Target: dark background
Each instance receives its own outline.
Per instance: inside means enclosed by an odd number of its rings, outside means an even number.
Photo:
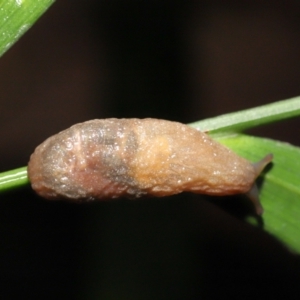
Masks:
[[[0,59],[1,119],[0,138],[2,142],[0,168],[4,171],[26,165],[34,148],[49,136],[75,123],[95,118],[120,117],[151,117],[169,119],[186,123],[295,96],[300,95],[300,4],[296,1],[152,1],[89,0],[83,1],[61,0],[56,2],[44,16]],[[48,202],[35,196],[29,187],[1,195],[0,222],[0,286],[2,299],[44,298],[57,299],[245,299],[272,297],[276,299],[298,299],[300,272],[299,258],[262,230],[244,223],[240,218],[248,211],[244,201],[238,197],[219,200],[187,194],[161,199],[149,199],[141,201],[124,200],[86,205],[76,205],[60,202]],[[254,134],[282,140],[299,145],[299,120],[290,120],[252,130]]]

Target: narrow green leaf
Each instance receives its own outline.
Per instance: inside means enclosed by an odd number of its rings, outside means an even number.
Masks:
[[[230,148],[238,154],[254,162],[258,161],[268,153],[274,153],[274,159],[271,169],[266,172],[262,186],[260,188],[260,199],[265,211],[262,216],[264,229],[286,244],[291,249],[300,253],[300,240],[299,236],[300,226],[300,171],[300,148],[290,145],[290,144],[262,138],[237,134],[239,135],[218,138],[218,141]]]
[[[49,7],[55,0],[6,0],[0,2],[0,57],[23,35],[35,22]]]
[[[188,124],[191,126],[203,131],[209,131],[210,134],[221,134],[233,132],[240,132],[257,126],[271,123],[285,119],[294,117],[300,115],[300,96],[293,98],[249,109],[231,113],[224,115],[199,121],[194,123]]]
[[[0,191],[3,192],[8,190],[11,189],[17,188],[28,184],[29,182],[27,175],[27,167],[24,167],[1,173],[0,174]]]

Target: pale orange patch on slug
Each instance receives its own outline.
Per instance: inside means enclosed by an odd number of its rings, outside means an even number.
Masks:
[[[146,189],[163,181],[168,174],[168,171],[170,167],[169,159],[171,154],[169,143],[167,139],[163,136],[158,136],[152,139],[145,137],[139,139],[139,146],[133,160],[130,165],[129,171],[129,175],[133,177],[137,184],[141,189]],[[149,176],[149,171],[154,175]]]

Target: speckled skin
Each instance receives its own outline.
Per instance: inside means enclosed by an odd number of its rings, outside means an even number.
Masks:
[[[34,190],[43,197],[50,199],[65,198],[79,200],[108,199],[122,197],[137,198],[144,195],[161,197],[187,191],[212,195],[228,195],[248,192],[251,188],[257,175],[254,167],[247,161],[213,140],[206,134],[180,123],[155,119],[106,119],[102,120],[93,120],[75,125],[49,138],[36,148],[30,159],[28,166],[28,175]]]

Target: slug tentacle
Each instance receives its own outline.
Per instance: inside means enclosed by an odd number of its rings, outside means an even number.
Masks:
[[[40,195],[48,199],[59,199],[63,198],[75,201],[106,200],[120,197],[137,198],[144,196],[160,197],[177,194],[185,191],[219,196],[248,193],[260,214],[262,209],[259,203],[257,189],[254,184],[256,178],[262,170],[272,159],[272,155],[268,155],[261,161],[253,165],[248,161],[212,139],[206,134],[181,123],[155,119],[112,119],[93,120],[75,125],[49,138],[36,148],[28,164],[28,175],[33,189]]]
[[[261,173],[266,166],[267,165],[271,162],[273,158],[273,154],[270,153],[267,155],[261,160],[255,163],[253,163],[253,166],[255,171],[256,177],[254,178],[257,178]]]
[[[260,201],[259,199],[259,195],[258,190],[256,183],[254,183],[250,190],[246,193],[246,196],[251,200],[254,205],[257,215],[259,215],[263,214],[264,211]]]
[[[259,192],[256,183],[254,183],[251,188],[246,194],[246,195],[253,203],[255,207],[257,215],[258,214],[259,215],[263,214],[264,211],[259,199]],[[273,154],[269,153],[271,154],[266,155],[263,159],[257,162],[252,164],[254,168],[255,172],[255,179],[258,177],[266,166],[267,165],[271,162],[273,158]]]

